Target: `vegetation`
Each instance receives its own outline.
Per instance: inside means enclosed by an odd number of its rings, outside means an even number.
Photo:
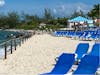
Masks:
[[[96,4],[98,5],[94,5],[93,9],[89,12],[88,11],[88,16],[94,18],[92,19],[96,18],[100,18],[99,14],[100,16],[100,7],[99,9],[100,5],[100,4]]]
[[[61,17],[56,18],[52,15],[50,9],[44,9],[44,15],[41,19],[40,17],[36,15],[32,15],[26,14],[25,13],[19,14],[16,12],[11,12],[7,14],[0,14],[0,28],[5,29],[13,28],[18,29],[26,29],[24,30],[33,29],[48,30],[53,29],[51,30],[56,30],[60,28],[67,27],[67,20],[70,19],[65,17],[63,18],[59,18]],[[81,16],[86,17],[88,15],[90,17],[95,18],[99,18],[99,6],[100,4],[96,4],[98,5],[94,5],[93,9],[89,12],[88,13],[87,15],[83,13],[84,12],[80,10],[80,12],[76,12],[76,11],[69,17],[71,18],[75,18],[73,17]],[[40,27],[40,23],[44,23],[47,25],[45,26]]]
[[[94,5],[93,9],[89,12],[88,13],[87,15],[93,19],[95,19],[99,18],[100,20],[100,4],[96,4],[98,5]],[[99,26],[100,24],[99,22],[96,22],[95,25]]]
[[[79,12],[75,11],[74,12],[71,16],[70,18],[73,18],[79,16],[86,17],[88,15],[84,14],[84,13],[81,9]]]
[[[44,12],[45,10],[43,18],[41,18],[36,15],[31,15],[23,13],[20,15],[16,12],[11,12],[6,15],[5,14],[1,14],[0,17],[0,28],[7,29],[11,28],[22,29],[28,30],[29,29],[41,29],[39,30],[43,29],[41,30],[46,29],[50,29],[48,30],[53,29],[51,30],[58,29],[60,27],[64,27],[67,23],[67,18],[57,18],[57,19],[52,16],[50,9],[45,9]],[[40,23],[44,23],[47,25],[45,27],[39,28],[40,26],[39,25]]]

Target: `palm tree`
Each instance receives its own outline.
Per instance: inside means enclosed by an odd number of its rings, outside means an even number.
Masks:
[[[99,6],[100,8],[100,4],[96,4],[98,5],[94,5],[93,9],[89,12],[88,11],[88,16],[94,19],[95,18],[100,18],[99,15],[100,11]]]

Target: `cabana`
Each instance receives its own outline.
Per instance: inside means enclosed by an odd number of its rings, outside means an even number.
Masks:
[[[76,27],[82,26],[80,27],[85,27],[89,26],[89,24],[93,26],[93,20],[90,20],[81,16],[77,16],[79,17],[76,17],[70,20],[68,20],[69,24],[69,28],[72,28],[78,26]]]
[[[93,20],[88,20],[88,23],[89,27],[95,27],[93,23]]]

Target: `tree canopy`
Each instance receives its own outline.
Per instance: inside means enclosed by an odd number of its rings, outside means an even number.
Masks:
[[[93,9],[89,12],[88,11],[88,16],[94,18],[100,18],[99,15],[100,15],[100,11],[99,6],[100,8],[100,4],[96,4],[98,5],[94,5]]]

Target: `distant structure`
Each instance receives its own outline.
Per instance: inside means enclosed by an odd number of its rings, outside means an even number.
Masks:
[[[46,24],[45,23],[41,23],[38,25],[42,26],[46,26]]]
[[[94,26],[93,21],[93,20],[85,18],[81,16],[77,16],[79,17],[76,17],[70,20],[68,20],[69,26],[68,24],[68,28],[72,28],[79,29],[85,27],[90,27]]]
[[[96,22],[99,24],[100,27],[100,18],[98,18]]]
[[[47,25],[44,23],[40,23],[39,26],[39,28],[45,27]]]

